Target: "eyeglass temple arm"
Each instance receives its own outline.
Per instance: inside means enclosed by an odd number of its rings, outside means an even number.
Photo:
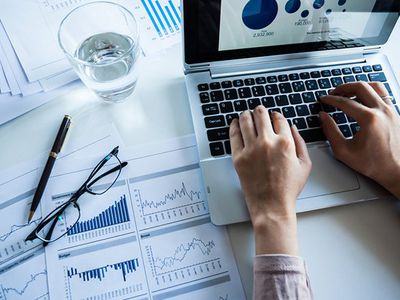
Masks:
[[[126,162],[122,162],[120,166],[117,166],[100,175],[93,180],[88,186],[89,188],[98,181],[104,177],[126,167],[128,163]]]

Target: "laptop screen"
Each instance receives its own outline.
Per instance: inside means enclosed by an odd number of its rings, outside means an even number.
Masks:
[[[396,0],[184,0],[185,63],[190,64],[233,59],[303,52],[327,50],[333,50],[381,45],[387,41],[399,16],[400,6],[400,1]]]

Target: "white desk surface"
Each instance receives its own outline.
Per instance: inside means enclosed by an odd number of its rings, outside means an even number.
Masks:
[[[84,88],[70,93],[0,127],[0,170],[10,167],[22,161],[30,159],[41,153],[49,151],[63,114],[72,114],[74,125],[70,139],[85,139],[89,137],[92,128],[113,122],[116,126],[127,146],[162,140],[193,133],[182,68],[180,47],[175,47],[165,52],[159,60],[143,60],[143,67],[139,84],[135,94],[123,104],[109,105],[97,101],[94,96]],[[327,300],[332,299],[400,299],[400,208],[396,203],[387,201],[375,201],[371,202],[301,214],[298,218],[298,230],[301,254],[307,262],[315,298]],[[251,299],[252,287],[252,260],[254,253],[254,240],[249,224],[241,224],[228,227],[242,279],[248,298]],[[400,80],[400,59],[398,47],[400,43],[400,21],[385,50]]]

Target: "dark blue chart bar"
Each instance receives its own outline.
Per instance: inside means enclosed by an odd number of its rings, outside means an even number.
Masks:
[[[123,279],[126,283],[126,278],[127,274],[137,271],[139,264],[138,258],[134,258],[134,259],[114,264],[104,266],[97,268],[85,271],[79,272],[77,268],[72,267],[67,270],[67,274],[69,278],[73,278],[74,276],[78,276],[78,278],[85,282],[88,282],[95,279],[102,281],[110,270],[121,271]]]
[[[156,9],[155,5],[154,5],[152,0],[148,0],[150,6],[158,22],[161,26],[161,27],[163,30],[166,36],[167,35],[168,35],[167,29],[166,28],[160,16],[159,15],[158,11]]]
[[[142,4],[144,7],[146,11],[149,16],[151,21],[159,36],[162,37],[162,33],[152,14],[147,4],[144,0],[141,0]]]
[[[163,9],[158,0],[156,0],[156,3],[157,7],[159,10],[168,27],[169,27],[170,32],[173,33],[174,31]]]
[[[167,11],[168,15],[172,21],[176,30],[177,30],[178,32],[179,28],[171,12],[171,11],[168,6],[165,6],[165,10]]]
[[[181,18],[175,6],[172,1],[173,0],[170,0],[168,1],[172,9],[172,12],[173,10],[175,16],[179,22],[180,23],[182,23]]]
[[[79,222],[75,224],[67,234],[69,236],[81,233],[115,225],[127,222],[131,221],[130,220],[127,203],[125,195],[122,195],[119,201],[115,201],[115,203],[104,211],[98,215],[91,219],[84,221]]]

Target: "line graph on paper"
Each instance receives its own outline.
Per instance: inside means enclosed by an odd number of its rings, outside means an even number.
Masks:
[[[141,229],[149,228],[155,226],[168,224],[208,214],[208,208],[206,202],[206,196],[202,184],[200,170],[196,164],[175,170],[169,170],[156,174],[149,175],[144,178],[135,179],[131,180],[131,183],[133,198],[136,208],[135,212],[138,216],[137,220]]]
[[[28,227],[32,227],[32,231],[40,222],[41,218],[37,218],[29,223],[19,224],[12,224],[8,231],[2,234],[0,234],[0,242],[6,242],[8,238],[11,238],[13,234],[18,232],[18,231]]]

